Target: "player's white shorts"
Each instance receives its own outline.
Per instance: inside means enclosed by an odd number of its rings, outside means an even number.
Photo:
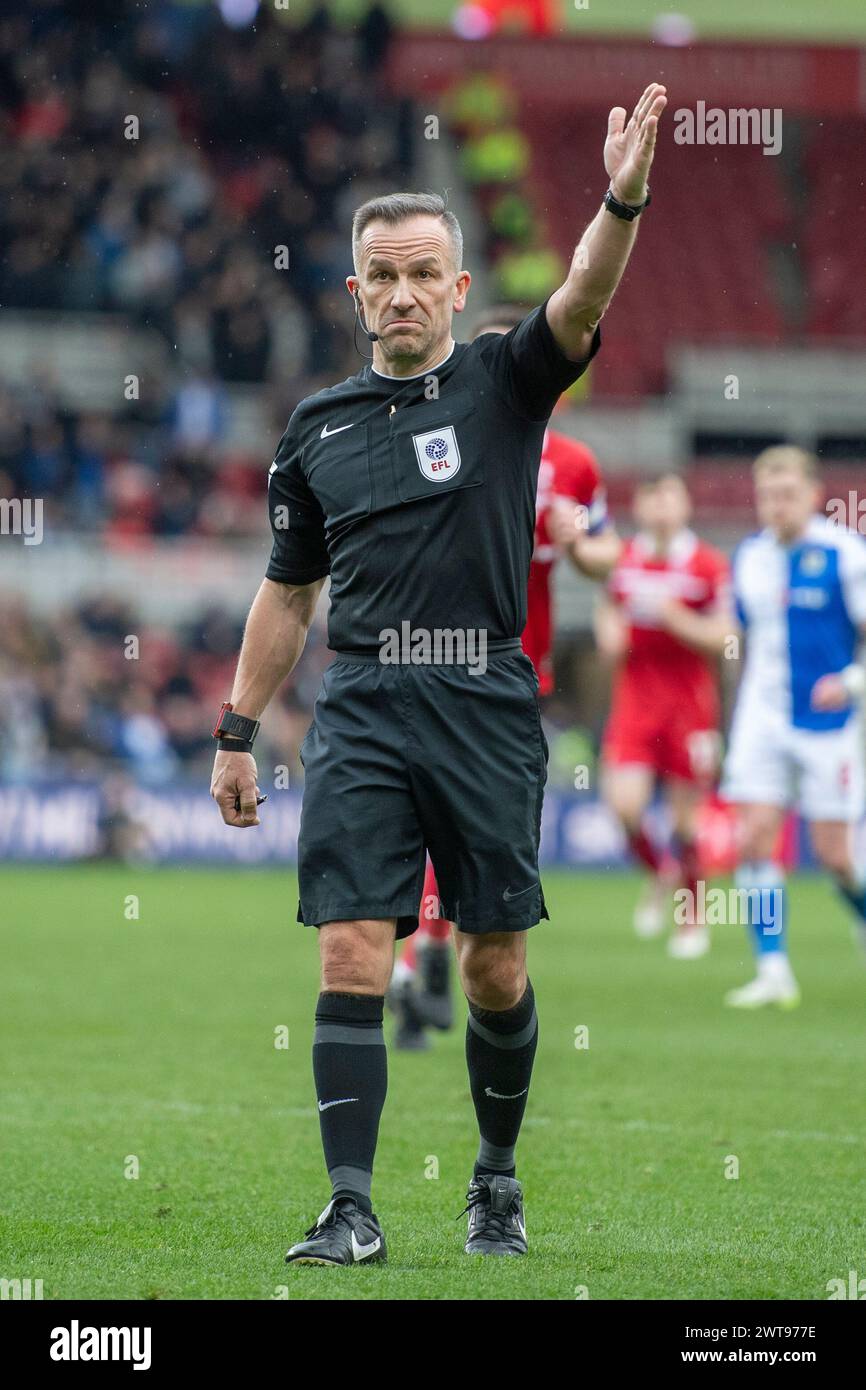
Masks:
[[[732,802],[757,803],[796,808],[806,820],[858,820],[864,812],[864,738],[860,716],[854,714],[841,729],[819,732],[792,727],[781,715],[758,709],[751,702],[735,715],[720,789],[722,797]]]

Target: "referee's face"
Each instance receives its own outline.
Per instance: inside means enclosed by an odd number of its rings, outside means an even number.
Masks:
[[[358,290],[368,329],[379,335],[374,347],[374,357],[390,375],[410,375],[437,364],[446,355],[451,343],[452,314],[464,308],[471,276],[455,267],[452,243],[447,230],[437,218],[423,214],[394,225],[380,221],[370,222],[361,238],[358,274],[347,278],[349,291]]]

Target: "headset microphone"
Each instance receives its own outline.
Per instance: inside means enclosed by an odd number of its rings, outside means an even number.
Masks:
[[[365,335],[371,343],[379,340],[379,335],[369,330],[366,326],[361,315],[361,304],[358,290],[355,290],[354,295],[356,306],[356,319]]]

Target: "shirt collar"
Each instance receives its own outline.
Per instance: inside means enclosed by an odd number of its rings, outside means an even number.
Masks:
[[[398,377],[383,373],[371,365],[371,372],[381,378],[386,380],[402,382],[428,376],[430,373],[438,370],[447,363],[453,354],[456,344],[452,339],[452,345],[447,355],[436,365],[418,373]]]
[[[803,531],[797,539],[789,543],[781,541],[770,527],[766,527],[761,534],[774,546],[785,551],[794,549],[810,541],[820,541],[826,538],[828,526],[832,524],[827,516],[820,513],[815,513],[809,518]]]

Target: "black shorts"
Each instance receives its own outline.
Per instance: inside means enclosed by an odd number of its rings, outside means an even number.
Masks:
[[[548,752],[540,721],[535,670],[516,642],[504,652],[489,653],[484,673],[462,665],[386,665],[377,659],[339,654],[325,672],[311,726],[300,751],[306,774],[299,839],[299,921],[316,926],[335,920],[396,918],[398,938],[416,930],[425,870],[425,851],[429,851],[437,879],[443,916],[468,933],[523,930],[548,917],[537,867],[541,814]]]

